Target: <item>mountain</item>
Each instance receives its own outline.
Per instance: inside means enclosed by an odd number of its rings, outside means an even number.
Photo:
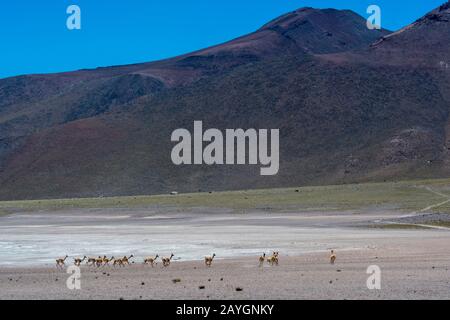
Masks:
[[[413,23],[397,31],[384,36],[363,51],[364,54],[348,52],[340,56],[347,56],[347,60],[364,59],[366,63],[382,61],[383,64],[400,65],[412,65],[416,66],[419,64],[424,67],[436,67],[436,63],[447,62],[450,58],[449,46],[448,41],[443,40],[450,38],[450,30],[449,26],[450,16],[449,3],[447,2],[424,16]]]
[[[182,191],[217,190],[339,183],[392,179],[446,176],[450,174],[448,125],[450,93],[449,6],[448,2],[406,28],[393,33],[386,30],[368,30],[364,19],[351,11],[345,10],[303,8],[287,14],[268,23],[255,32],[223,44],[162,61],[46,75],[27,75],[0,80],[0,199],[19,199],[98,196],[162,193],[174,190]],[[174,144],[170,140],[171,132],[178,128],[192,129],[194,120],[202,120],[205,128],[280,128],[280,172],[274,176],[259,176],[259,166],[240,165],[230,166],[174,166],[169,155]]]

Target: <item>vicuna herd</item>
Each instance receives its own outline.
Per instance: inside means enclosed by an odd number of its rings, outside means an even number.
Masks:
[[[94,267],[103,267],[113,265],[115,268],[116,266],[123,267],[130,265],[130,261],[134,256],[132,255],[128,256],[124,256],[121,258],[116,258],[113,256],[109,259],[105,254],[104,256],[92,257],[74,258],[73,262],[75,266],[80,266],[86,260],[86,265]],[[273,251],[272,255],[267,257],[264,252],[259,258],[259,267],[263,267],[265,261],[272,266],[277,266],[279,263],[279,251]],[[159,255],[157,255],[144,258],[143,263],[152,267],[156,266]],[[168,257],[161,257],[160,259],[163,267],[168,267],[174,255],[173,253]],[[211,267],[211,266],[216,255],[214,252],[211,256],[204,256],[204,262],[207,267]],[[65,262],[69,256],[67,254],[65,257],[56,259],[56,264],[57,268],[61,268],[65,266]],[[329,258],[330,264],[334,264],[336,260],[336,254],[332,249]]]

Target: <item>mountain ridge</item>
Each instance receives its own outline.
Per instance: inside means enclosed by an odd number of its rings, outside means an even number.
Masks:
[[[363,18],[348,10],[302,8],[272,20],[253,33],[219,45],[161,61],[45,75],[22,76],[0,80],[0,199],[24,199],[124,195],[160,193],[176,190],[183,192],[324,184],[449,175],[448,120],[450,102],[449,70],[439,62],[447,63],[448,43],[445,38],[450,28],[447,21],[432,18],[429,23],[393,36],[388,30],[375,31],[367,29]],[[218,128],[280,128],[280,173],[273,177],[260,177],[256,166],[174,166],[170,159],[170,133],[177,128],[191,128],[194,120],[203,120],[204,126]],[[444,5],[434,11],[445,17],[448,8]],[[437,48],[427,48],[430,43],[438,44]],[[423,45],[412,44],[419,39]]]

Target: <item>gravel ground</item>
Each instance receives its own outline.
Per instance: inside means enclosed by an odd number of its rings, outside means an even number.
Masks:
[[[72,211],[9,215],[0,219],[0,299],[404,299],[450,299],[450,232],[446,229],[387,230],[361,227],[376,221],[406,219],[404,213],[385,211],[310,212],[270,214],[255,213],[243,215],[230,214],[225,212],[156,214],[147,211],[76,210]],[[69,290],[66,285],[69,274],[64,270],[58,270],[52,263],[57,256],[71,255],[66,263],[71,264],[73,256],[122,255],[132,253],[136,262],[124,268],[81,266],[81,290]],[[142,265],[143,257],[157,253],[165,256],[175,252],[174,260],[168,268],[162,268],[161,262],[154,268]],[[270,250],[280,250],[280,266],[271,266],[266,263],[262,269],[257,266],[260,253]],[[381,290],[367,289],[367,267],[375,265],[381,269]],[[206,268],[201,258],[214,252],[218,255],[212,267]],[[329,264],[329,251],[332,247],[337,253],[336,265]],[[442,219],[442,215],[427,215],[425,219]]]
[[[393,222],[404,223],[418,224],[435,223],[450,222],[450,214],[446,213],[428,213],[426,214],[420,214],[412,216],[410,216],[402,218],[392,219]]]
[[[174,261],[168,268],[163,268],[160,263],[154,268],[137,263],[122,268],[106,267],[101,268],[82,266],[81,273],[81,290],[67,290],[66,281],[69,275],[63,270],[58,270],[54,267],[0,268],[0,299],[450,299],[450,255],[448,255],[449,239],[446,231],[442,239],[430,238],[402,241],[394,245],[350,251],[337,252],[337,260],[333,266],[328,261],[328,253],[315,253],[286,257],[281,254],[279,266],[271,266],[266,263],[262,268],[258,268],[258,257],[215,260],[212,267],[208,268],[200,261]],[[369,275],[365,272],[370,265],[378,265],[381,270],[381,290],[369,290],[365,284]]]

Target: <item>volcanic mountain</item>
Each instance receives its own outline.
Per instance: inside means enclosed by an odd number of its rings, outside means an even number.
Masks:
[[[22,199],[147,194],[177,191],[219,190],[353,182],[443,176],[450,176],[449,158],[450,62],[450,10],[447,2],[412,24],[394,33],[384,30],[368,30],[364,18],[348,10],[302,8],[275,19],[253,33],[223,44],[163,61],[44,75],[27,75],[0,80],[0,199]],[[177,166],[171,163],[170,153],[174,144],[170,140],[171,132],[178,128],[192,129],[194,120],[202,120],[206,128],[280,128],[280,172],[274,176],[259,176],[259,165],[209,166],[205,165]]]

